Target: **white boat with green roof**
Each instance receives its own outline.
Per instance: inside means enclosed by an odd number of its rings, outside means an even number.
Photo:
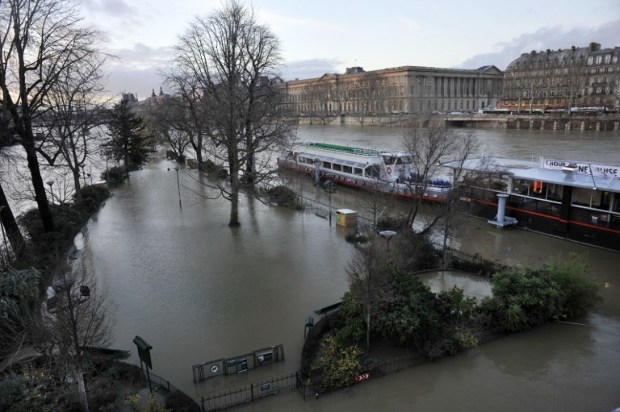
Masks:
[[[444,199],[451,187],[450,181],[440,179],[434,179],[423,182],[417,174],[410,155],[403,152],[358,147],[338,144],[314,142],[304,142],[296,144],[286,153],[278,159],[279,165],[289,169],[312,175],[317,182],[329,180],[346,185],[396,195],[402,197],[422,197],[428,200],[440,201]]]

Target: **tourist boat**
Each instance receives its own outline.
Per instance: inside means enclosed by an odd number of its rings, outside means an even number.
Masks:
[[[466,161],[462,166],[467,171],[466,175],[468,179],[461,198],[468,203],[472,213],[489,219],[489,223],[499,226],[513,225],[584,243],[620,251],[620,166],[542,158],[530,160],[482,157]],[[459,162],[447,163],[443,165],[453,169],[461,167]],[[463,182],[452,182],[455,186]]]
[[[391,194],[406,198],[421,197],[426,200],[441,201],[446,198],[451,186],[450,182],[446,179],[435,178],[422,180],[416,172],[415,166],[412,161],[411,155],[401,152],[363,148],[345,145],[311,142],[296,143],[290,150],[278,159],[279,166],[312,175],[317,183],[334,182],[363,189]]]

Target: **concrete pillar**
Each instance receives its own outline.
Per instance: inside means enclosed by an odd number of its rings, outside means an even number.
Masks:
[[[497,221],[499,224],[503,226],[505,220],[505,216],[506,202],[509,195],[504,193],[499,193],[501,194],[497,194],[498,200]]]
[[[320,160],[316,159],[314,163],[315,169],[315,183],[319,183],[320,181],[320,164],[321,164]]]
[[[558,128],[558,121],[556,121],[558,120],[554,121],[553,126],[553,130],[557,130]]]
[[[580,130],[584,131],[586,127],[586,125],[585,121],[581,121],[581,123]]]

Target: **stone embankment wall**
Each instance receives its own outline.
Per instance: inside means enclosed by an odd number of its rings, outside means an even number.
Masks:
[[[617,116],[576,117],[566,118],[551,118],[542,116],[538,117],[530,117],[526,118],[521,118],[507,119],[505,123],[505,128],[510,129],[547,130],[585,130],[608,131],[618,131],[620,128],[620,121]]]
[[[456,127],[489,128],[534,130],[563,130],[616,131],[620,130],[620,113],[596,116],[580,116],[574,115],[570,117],[550,115],[474,115],[442,116],[449,126]],[[349,115],[337,116],[315,116],[299,117],[297,122],[301,125],[344,125],[398,127],[415,127],[424,126],[428,117],[424,115],[400,114],[398,115],[374,116],[353,116]]]

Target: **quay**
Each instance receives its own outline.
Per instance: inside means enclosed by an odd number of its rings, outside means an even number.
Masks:
[[[446,115],[445,119],[446,125],[451,127],[472,128],[481,128],[535,130],[563,130],[568,131],[572,130],[591,131],[616,131],[620,130],[620,114],[588,115],[574,115],[568,116],[565,114],[528,114],[520,113],[518,114],[503,114],[499,115],[489,114],[468,114]]]

